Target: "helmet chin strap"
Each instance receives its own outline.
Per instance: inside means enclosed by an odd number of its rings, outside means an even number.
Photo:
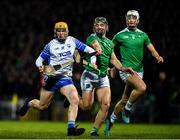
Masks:
[[[56,36],[56,38],[60,43],[64,43],[67,37],[66,35],[65,38],[61,39],[63,38],[58,38],[58,36]]]
[[[103,36],[103,33],[101,32],[102,33],[96,32],[96,35],[100,38],[104,37]]]
[[[66,39],[62,39],[56,38],[60,43],[64,43]]]
[[[103,38],[101,37],[105,36],[106,32],[96,32],[96,34],[99,38]]]

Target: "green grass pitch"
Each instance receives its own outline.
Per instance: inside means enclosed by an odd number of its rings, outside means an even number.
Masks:
[[[92,125],[92,123],[88,122],[77,122],[77,124],[80,124],[80,127],[84,127],[86,129],[85,133],[80,136],[74,137],[68,137],[66,136],[67,124],[66,122],[41,122],[19,121],[0,121],[0,139],[53,139],[91,139],[89,133],[91,129]],[[109,137],[105,137],[103,133],[104,125],[102,127],[99,131],[100,136],[97,138],[102,139],[180,139],[180,125],[162,125],[140,124],[132,124],[124,125],[126,124],[115,123],[115,124],[112,129],[111,133]]]

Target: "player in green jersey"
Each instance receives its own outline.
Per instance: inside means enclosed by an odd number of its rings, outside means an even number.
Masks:
[[[97,17],[94,22],[93,31],[94,29],[94,34],[92,34],[88,37],[86,42],[89,46],[93,47],[96,51],[101,52],[101,54],[97,56],[96,64],[98,69],[103,73],[105,74],[101,75],[97,75],[93,70],[86,67],[81,77],[81,81],[82,97],[79,102],[79,106],[84,110],[90,110],[94,102],[94,91],[95,91],[99,105],[99,110],[96,116],[95,121],[93,127],[91,131],[91,136],[95,137],[98,136],[98,131],[101,126],[105,120],[108,113],[109,108],[111,99],[111,94],[109,80],[107,74],[107,70],[109,66],[110,63],[115,66],[118,70],[126,73],[133,74],[133,71],[129,68],[124,68],[119,60],[117,59],[113,50],[112,42],[106,37],[106,33],[108,30],[108,23],[105,17]]]
[[[144,32],[138,29],[137,26],[139,22],[139,18],[140,18],[138,11],[134,10],[129,10],[126,15],[126,22],[127,28],[119,32],[114,36],[112,41],[114,45],[114,47],[118,47],[120,49],[121,61],[124,67],[130,67],[136,72],[133,76],[120,71],[119,73],[122,80],[126,83],[124,91],[120,101],[117,103],[109,119],[106,120],[106,126],[104,131],[106,135],[109,135],[109,131],[120,112],[122,113],[122,119],[125,123],[129,123],[130,121],[130,112],[134,103],[141,95],[145,93],[146,87],[146,85],[142,79],[143,77],[143,65],[142,61],[143,61],[144,48],[146,47],[157,61],[159,63],[163,63],[163,59],[158,53],[152,44],[147,34]]]

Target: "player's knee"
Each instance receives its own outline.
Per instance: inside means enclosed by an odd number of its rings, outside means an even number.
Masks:
[[[108,103],[106,104],[104,104],[104,111],[107,112],[108,112],[109,108],[110,108],[110,104]]]
[[[146,89],[147,88],[145,84],[143,86],[142,84],[139,88],[140,93],[143,94],[145,93]]]
[[[105,113],[108,112],[108,111],[110,107],[110,103],[106,102],[104,104],[103,102],[100,106],[101,110]]]
[[[78,106],[79,102],[79,100],[78,96],[72,96],[74,97],[70,98],[70,104],[73,106]]]

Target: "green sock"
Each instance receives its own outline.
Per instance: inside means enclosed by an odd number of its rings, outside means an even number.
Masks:
[[[99,129],[95,127],[93,127],[91,131],[91,133],[94,132],[98,132]]]

